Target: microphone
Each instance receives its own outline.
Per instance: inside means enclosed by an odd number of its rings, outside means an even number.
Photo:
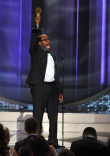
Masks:
[[[63,62],[64,59],[64,55],[61,55],[61,59]]]

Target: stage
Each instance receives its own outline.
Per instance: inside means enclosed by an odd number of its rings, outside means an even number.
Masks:
[[[91,114],[73,113],[65,113],[64,116],[64,146],[69,149],[72,141],[78,140],[78,139],[82,138],[82,133],[85,127],[90,127],[90,126],[95,128],[97,132],[98,137],[98,141],[99,140],[104,144],[106,143],[107,139],[110,135],[110,114]],[[11,135],[10,141],[9,145],[13,148],[16,141],[20,140],[26,137],[26,134],[24,130],[24,122],[27,118],[32,117],[32,112],[0,112],[1,114],[0,121],[4,126],[9,128]],[[58,142],[61,146],[62,144],[62,113],[59,113],[58,116]],[[43,120],[43,130],[42,134],[47,140],[48,136],[48,128],[49,126],[47,114],[45,112]]]

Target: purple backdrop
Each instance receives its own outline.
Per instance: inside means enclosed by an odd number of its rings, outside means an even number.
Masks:
[[[62,63],[60,58],[63,54],[65,57],[65,77],[64,82],[65,86],[64,91],[65,99],[65,103],[71,102],[83,99],[93,95],[99,92],[105,88],[110,85],[110,11],[109,7],[110,5],[110,1],[104,0],[88,0],[88,4],[86,4],[86,0],[84,0],[83,5],[81,0],[65,0],[55,1],[45,0],[42,7],[43,11],[42,16],[43,16],[42,21],[45,32],[50,37],[51,41],[51,53],[56,54],[61,84],[62,82]],[[0,17],[0,87],[0,96],[13,100],[19,101],[21,102],[32,103],[29,87],[25,82],[29,69],[30,64],[29,51],[30,40],[31,26],[31,10],[32,4],[31,0],[15,0],[6,0],[0,3],[1,16]]]

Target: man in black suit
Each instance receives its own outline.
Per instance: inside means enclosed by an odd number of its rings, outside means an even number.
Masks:
[[[25,132],[27,133],[28,137],[15,143],[15,147],[14,148],[18,154],[18,151],[21,146],[22,148],[22,146],[27,144],[30,138],[34,135],[38,135],[39,130],[39,126],[37,120],[34,118],[29,118],[25,121],[24,128]]]
[[[108,150],[107,152],[107,147],[101,143],[97,140],[97,134],[95,129],[91,127],[88,127],[84,129],[83,134],[83,139],[82,139],[72,142],[70,149],[75,155],[76,156],[105,156],[109,155],[107,154]]]
[[[53,143],[52,144],[55,148],[59,148],[57,137],[57,126],[58,106],[58,97],[60,101],[61,104],[63,100],[63,95],[61,87],[59,80],[57,67],[56,62],[56,57],[51,54],[50,53],[50,41],[48,36],[44,34],[38,37],[38,32],[42,29],[32,29],[31,38],[30,50],[31,60],[31,68],[27,78],[26,83],[30,85],[31,87],[31,91],[33,99],[33,117],[36,118],[40,126],[40,130],[39,133],[41,133],[42,129],[42,124],[43,114],[45,109],[45,107],[47,112],[50,124],[49,131],[49,135],[48,140]]]

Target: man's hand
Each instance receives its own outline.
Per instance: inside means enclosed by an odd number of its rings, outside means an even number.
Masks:
[[[58,103],[62,103],[63,101],[63,94],[60,94],[59,96],[59,100],[60,102]]]
[[[39,16],[35,17],[36,24],[37,23],[39,23],[41,19],[41,18],[42,17]]]

